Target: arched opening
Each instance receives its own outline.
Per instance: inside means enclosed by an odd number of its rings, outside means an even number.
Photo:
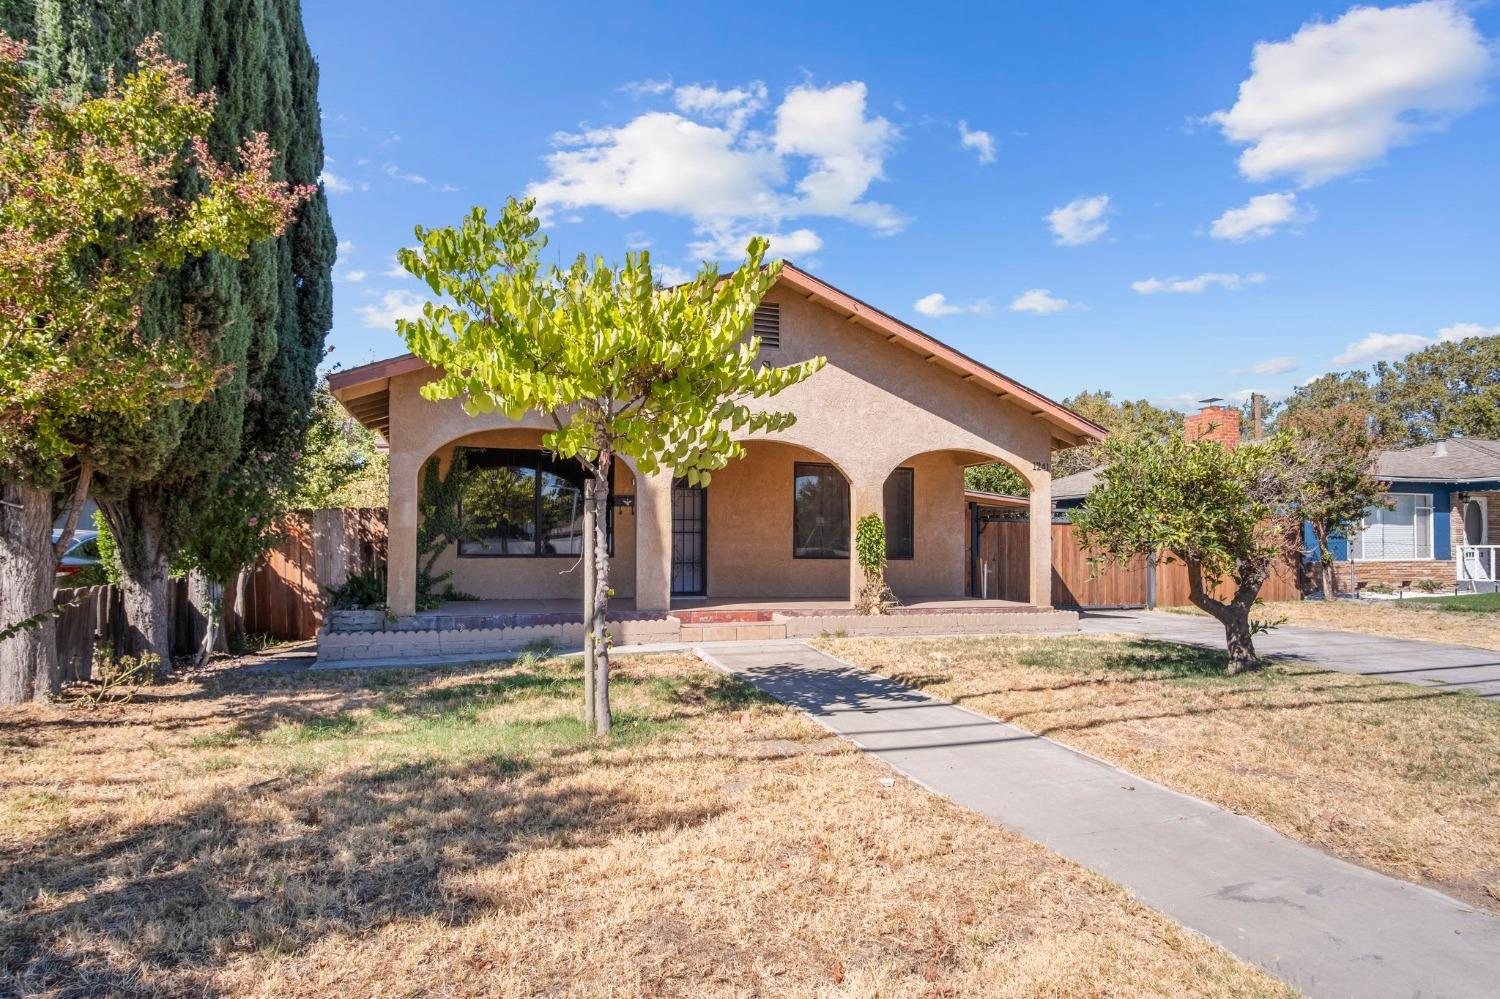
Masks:
[[[966,449],[946,449],[917,453],[898,463],[886,477],[881,495],[887,538],[887,581],[897,597],[907,602],[936,599],[979,598],[1026,602],[1029,598],[1030,569],[1025,518],[1029,508],[1026,497],[969,487],[965,477],[968,468],[997,464],[1012,469],[1023,484],[1026,476],[999,456]]]
[[[848,601],[849,586],[850,497],[848,476],[835,462],[814,450],[780,441],[752,440],[744,442],[745,455],[713,474],[710,485],[703,492],[703,596],[714,599],[784,599]],[[674,595],[674,606],[692,606],[687,594]]]
[[[504,602],[506,610],[567,610],[582,597],[583,505],[585,471],[575,460],[557,458],[543,447],[541,429],[515,428],[480,431],[448,441],[430,454],[418,470],[420,491],[428,460],[437,459],[438,474],[445,479],[454,473],[456,455],[462,452],[461,481],[453,484],[454,504],[450,513],[466,527],[462,537],[450,541],[435,558],[418,551],[419,567],[432,561],[433,590],[453,592],[443,611],[485,611],[503,608],[478,606],[471,601]],[[627,600],[634,597],[636,578],[635,475],[623,461],[616,461],[612,470],[608,525],[611,555],[611,587],[618,596]]]

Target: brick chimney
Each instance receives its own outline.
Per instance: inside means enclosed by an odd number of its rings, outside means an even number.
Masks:
[[[1207,405],[1196,414],[1186,416],[1184,427],[1185,438],[1190,441],[1202,439],[1208,439],[1216,441],[1229,450],[1237,447],[1241,440],[1240,411],[1235,408],[1213,405]]]

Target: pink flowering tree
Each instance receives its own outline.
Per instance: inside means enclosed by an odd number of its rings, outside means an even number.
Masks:
[[[274,154],[263,135],[247,136],[233,165],[214,160],[203,141],[214,120],[215,96],[194,91],[184,67],[166,58],[154,37],[139,47],[136,68],[94,98],[73,103],[35,86],[26,69],[27,46],[0,33],[0,636],[0,704],[44,698],[59,687],[50,610],[56,551],[50,536],[54,496],[68,480],[74,511],[86,494],[94,465],[109,454],[109,439],[152,418],[175,399],[202,400],[228,372],[217,368],[194,338],[145,340],[139,331],[140,305],[158,274],[213,251],[243,258],[253,243],[282,233],[312,188],[290,186],[273,178]],[[20,621],[39,622],[18,631],[6,627]],[[58,545],[66,545],[76,512]]]

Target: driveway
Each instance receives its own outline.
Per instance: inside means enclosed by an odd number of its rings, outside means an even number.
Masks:
[[[1337,630],[1284,626],[1254,638],[1257,651],[1263,655],[1272,655],[1333,670],[1432,687],[1473,690],[1483,697],[1500,700],[1500,652],[1464,646],[1377,636]],[[1213,619],[1194,615],[1145,611],[1088,611],[1080,619],[1080,632],[1092,634],[1121,633],[1140,635],[1152,639],[1197,645],[1222,650],[1226,642],[1223,628]]]

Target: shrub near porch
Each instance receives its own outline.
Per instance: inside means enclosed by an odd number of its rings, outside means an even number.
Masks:
[[[1166,643],[1112,638],[1002,639],[819,640],[824,651],[977,711],[1078,748],[1160,783],[1256,818],[1289,836],[1401,878],[1430,885],[1478,906],[1500,911],[1500,705],[1475,696],[1274,662],[1261,672],[1226,677],[1223,653]]]
[[[0,994],[421,995],[725,995],[858,996],[1287,995],[1283,987],[1137,904],[1110,883],[899,779],[803,719],[681,656],[618,661],[614,736],[591,740],[577,718],[581,671],[559,660],[469,670],[241,676],[208,674],[142,693],[129,705],[61,704],[0,713],[4,765],[0,783]]]

